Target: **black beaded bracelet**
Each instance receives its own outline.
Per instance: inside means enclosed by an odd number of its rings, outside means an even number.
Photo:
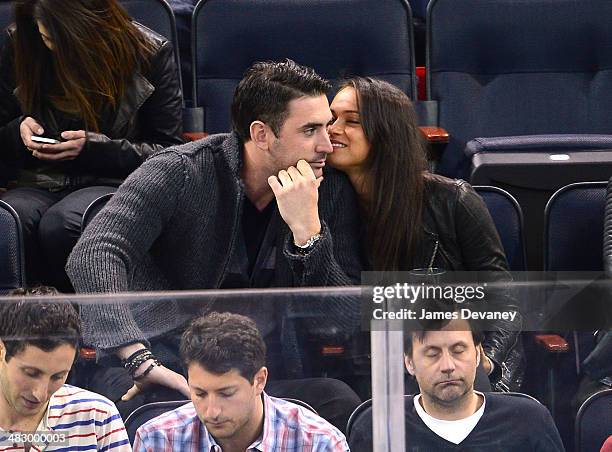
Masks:
[[[126,358],[121,360],[122,365],[127,368],[129,364],[137,358],[142,355],[151,352],[147,348],[143,348],[136,351]]]
[[[151,359],[155,359],[155,356],[150,352],[148,353],[143,355],[130,362],[126,368],[130,374],[131,375],[133,375],[140,366],[147,361]]]
[[[136,381],[139,380],[145,377],[152,371],[154,367],[160,366],[160,362],[156,360],[154,360],[149,366],[142,374],[135,376],[131,377]]]

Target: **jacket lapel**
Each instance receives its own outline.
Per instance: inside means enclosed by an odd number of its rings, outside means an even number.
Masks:
[[[139,72],[136,72],[133,77],[132,83],[126,91],[117,108],[115,119],[110,132],[111,136],[118,136],[128,121],[130,121],[134,115],[155,90],[154,86]]]

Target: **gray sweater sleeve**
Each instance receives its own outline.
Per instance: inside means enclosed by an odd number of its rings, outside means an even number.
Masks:
[[[185,171],[183,160],[179,153],[167,149],[148,160],[128,178],[105,207],[90,224],[73,250],[66,266],[66,270],[76,291],[85,293],[108,292],[126,292],[131,289],[130,284],[137,265],[147,264],[149,249],[172,216],[184,189]],[[133,318],[130,308],[126,303],[108,304],[97,303],[84,305],[82,311],[84,326],[83,334],[85,343],[100,348],[110,348],[136,342],[145,342],[145,337]]]
[[[356,197],[348,179],[343,175],[336,172],[332,177],[327,177],[321,185],[319,207],[322,224],[321,238],[307,255],[302,255],[295,252],[292,236],[290,232],[285,241],[284,254],[293,272],[296,285],[304,287],[311,286],[342,286],[359,284],[362,265],[360,257],[359,221]],[[353,330],[359,321],[359,298],[339,296],[335,297],[327,297],[319,303],[308,304],[317,311],[319,319],[328,319],[331,324],[349,332]]]

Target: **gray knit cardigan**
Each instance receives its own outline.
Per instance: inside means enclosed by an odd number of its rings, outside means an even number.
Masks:
[[[243,146],[236,134],[218,134],[199,141],[165,150],[152,156],[124,182],[113,197],[87,228],[69,258],[66,269],[76,291],[89,293],[164,290],[188,290],[218,288],[226,275],[229,260],[241,229],[241,213],[245,192],[240,176]],[[348,180],[343,174],[326,168],[324,180],[319,189],[319,210],[322,221],[322,237],[306,257],[293,253],[290,229],[280,220],[274,281],[275,287],[336,286],[358,283],[361,266],[359,255],[359,221],[355,196]],[[84,342],[99,349],[110,349],[149,339],[184,325],[195,313],[176,301],[159,302],[83,305]],[[345,331],[352,330],[359,322],[359,300],[337,297],[328,297],[308,304],[308,309],[319,329],[325,325]],[[305,310],[288,299],[282,323],[284,328],[292,312]],[[284,338],[295,333],[283,331]],[[296,347],[295,336],[290,345]]]

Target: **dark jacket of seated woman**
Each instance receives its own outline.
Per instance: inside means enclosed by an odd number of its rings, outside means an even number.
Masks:
[[[437,268],[452,272],[473,271],[488,272],[490,278],[503,281],[510,281],[511,277],[508,271],[508,265],[501,242],[489,213],[482,199],[466,181],[449,179],[440,175],[427,174],[425,187],[426,199],[423,217],[423,235],[415,250],[416,261],[420,268]],[[497,390],[510,391],[518,390],[522,382],[524,367],[520,329],[521,317],[519,312],[514,320],[496,320],[496,329],[485,333],[484,349],[486,354],[493,362],[494,367],[490,378],[492,386]],[[505,309],[513,309],[512,299],[502,290],[496,294],[497,302],[505,304]]]
[[[15,24],[10,27],[0,57],[0,177],[0,187],[9,187],[1,198],[14,208],[21,220],[28,282],[52,285],[65,291],[72,289],[63,269],[68,255],[79,237],[83,212],[98,197],[114,192],[117,186],[149,156],[161,149],[182,143],[182,94],[172,46],[166,39],[132,20],[117,0],[23,0],[14,3]]]
[[[0,165],[11,170],[6,177],[16,181],[16,186],[31,186],[56,190],[69,187],[99,184],[118,185],[151,154],[166,147],[182,143],[182,101],[172,44],[162,36],[135,22],[137,29],[148,38],[153,48],[148,67],[134,73],[131,83],[115,109],[107,107],[100,114],[98,122],[99,132],[88,131],[85,145],[79,156],[75,160],[56,162],[42,162],[32,156],[25,146],[20,136],[20,123],[24,119],[18,100],[13,94],[16,90],[13,70],[14,58],[11,34],[15,31],[11,26],[0,59],[0,135],[2,139],[2,149],[0,153]],[[77,130],[85,127],[69,115],[50,106],[37,114],[37,119],[45,129],[44,135],[56,137],[64,130]]]

